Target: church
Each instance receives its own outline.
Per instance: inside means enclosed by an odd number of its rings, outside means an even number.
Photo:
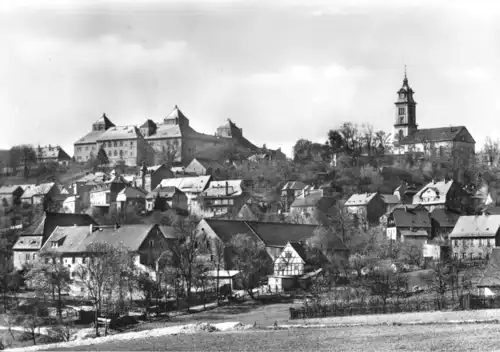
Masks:
[[[420,153],[423,155],[430,156],[431,160],[439,162],[451,161],[454,169],[462,169],[467,166],[470,160],[474,157],[475,151],[475,140],[465,126],[455,126],[420,129],[418,128],[416,114],[416,103],[414,99],[414,92],[410,86],[408,80],[405,69],[403,84],[398,93],[398,98],[395,103],[396,109],[396,113],[394,127],[394,148],[396,154]]]

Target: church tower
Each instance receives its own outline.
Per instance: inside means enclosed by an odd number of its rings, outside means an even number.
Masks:
[[[416,118],[416,103],[413,97],[414,92],[409,86],[405,66],[405,71],[403,85],[397,93],[398,95],[398,99],[395,103],[396,107],[396,120],[394,126],[394,133],[396,141],[414,133],[417,129]]]

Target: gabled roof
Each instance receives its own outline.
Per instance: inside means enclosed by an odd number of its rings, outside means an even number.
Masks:
[[[303,182],[299,181],[289,181],[283,186],[282,190],[301,190],[305,188],[306,186]]]
[[[264,242],[265,246],[276,247],[285,247],[288,242],[298,242],[306,239],[312,237],[317,226],[313,225],[309,225],[281,223],[250,221],[203,219],[209,225],[220,239],[225,243],[230,242],[232,238],[238,234],[249,234]],[[340,249],[346,248],[343,244],[336,243],[337,246],[342,246]]]
[[[140,133],[137,127],[132,125],[126,126],[115,126],[110,128],[104,132],[101,136],[97,138],[98,141],[117,140],[137,139]]]
[[[392,215],[394,219],[396,227],[401,227],[405,228],[410,227],[418,227],[431,228],[431,220],[430,216],[428,212],[425,208],[416,208],[412,209],[408,208],[397,208],[393,210]]]
[[[92,131],[88,133],[79,139],[74,143],[75,145],[84,144],[92,144],[96,143],[99,138],[100,138],[103,133],[104,135],[105,130],[102,130],[98,131]]]
[[[306,247],[300,242],[289,242],[288,245],[290,245],[297,254],[304,262],[306,264],[320,264],[328,261],[326,257],[324,255],[323,256],[321,251],[315,251],[313,254],[310,250],[309,252]]]
[[[476,286],[479,287],[500,287],[500,248],[496,247],[498,248],[493,248],[490,256],[489,261],[483,275],[479,281]]]
[[[313,190],[308,194],[304,197],[296,197],[291,206],[293,208],[314,207],[318,207],[322,203],[329,203],[325,206],[332,205],[335,203],[335,199],[333,197],[329,197],[323,196],[323,192],[320,190]]]
[[[106,244],[112,246],[122,246],[130,251],[137,251],[151,231],[156,225],[134,224],[136,225],[121,225],[116,229],[114,227],[95,229],[91,234],[89,226],[63,227],[57,227],[48,239],[42,248],[42,251],[62,253],[85,253],[87,248],[90,244],[99,243]],[[59,242],[59,247],[52,248],[50,242]]]
[[[158,124],[157,127],[156,131],[154,134],[144,137],[147,139],[174,138],[182,137],[183,134],[180,125],[166,124]]]
[[[175,105],[173,110],[172,111],[165,119],[174,119],[178,118],[179,119],[184,118],[182,119],[187,119],[185,115],[183,113],[178,107],[179,106]]]
[[[39,147],[35,149],[37,156],[37,158],[42,159],[57,159],[66,160],[70,159],[69,155],[59,146],[45,146],[43,147]]]
[[[176,191],[179,192],[184,193],[178,189],[177,188],[172,186],[166,187],[161,187],[161,184],[154,189],[154,190],[147,194],[146,199],[152,199],[158,197],[158,196],[162,198],[168,199],[172,198]]]
[[[243,182],[242,180],[228,180],[226,181],[214,181],[210,182],[209,187],[201,194],[205,197],[210,198],[231,197],[235,197],[239,196],[243,194],[243,190],[242,186]]]
[[[144,190],[141,189],[136,187],[132,187],[128,186],[122,190],[118,193],[117,197],[124,197],[127,199],[145,199],[147,194]]]
[[[88,214],[84,214],[58,213],[46,212],[27,228],[23,230],[23,234],[28,235],[43,235],[44,239],[48,237],[56,227],[61,226],[87,226],[91,224],[97,224]]]
[[[220,169],[224,169],[224,166],[220,163],[217,161],[210,160],[202,158],[194,158],[186,168],[187,169],[190,167],[191,163],[196,162],[197,162],[203,166],[206,169],[212,168],[213,170]]]
[[[160,184],[163,187],[167,187],[172,186],[177,188],[184,192],[201,193],[205,189],[211,178],[211,176],[198,176],[196,177],[175,178],[163,179]]]
[[[437,208],[432,211],[430,215],[432,219],[438,223],[440,227],[451,227],[453,228],[456,224],[461,215],[460,213],[445,209],[439,208]]]
[[[440,181],[433,181],[429,183],[426,185],[415,194],[413,199],[420,203],[421,199],[421,196],[429,189],[435,192],[439,197],[441,201],[441,202],[445,202],[447,193],[448,193],[455,181],[451,180],[442,180]]]
[[[107,128],[116,126],[111,121],[106,115],[104,112],[103,115],[93,124],[104,124]]]
[[[457,136],[461,133],[463,129],[467,129],[463,126],[454,126],[452,127],[445,127],[425,129],[420,129],[409,135],[399,142],[401,144],[405,144],[426,143],[431,142],[452,141],[456,140]]]
[[[145,128],[145,127],[149,128],[153,128],[156,127],[156,123],[151,120],[152,119],[148,119],[139,127],[141,128]]]
[[[38,251],[42,246],[43,236],[20,236],[14,245],[12,249],[15,250],[29,250]]]
[[[175,228],[171,226],[159,225],[159,228],[164,237],[168,239],[177,239],[179,238],[179,234]]]
[[[461,216],[458,220],[452,232],[449,236],[450,238],[475,237],[494,237],[498,231],[500,227],[500,215],[481,215],[479,216]]]
[[[344,206],[362,206],[367,205],[370,201],[374,199],[377,194],[378,193],[362,193],[358,194],[354,194],[345,202]]]
[[[397,204],[401,203],[400,199],[395,195],[391,194],[382,194],[380,195],[385,204]]]
[[[6,194],[10,195],[12,194],[19,189],[21,189],[22,192],[22,188],[18,185],[10,185],[8,186],[1,186],[0,189],[0,194]]]
[[[53,183],[45,183],[37,185],[38,186],[28,188],[22,195],[21,198],[24,199],[30,198],[34,196],[41,195],[45,195],[49,193],[54,186],[56,184],[52,182]]]

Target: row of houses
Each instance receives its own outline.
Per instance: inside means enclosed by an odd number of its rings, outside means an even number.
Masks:
[[[175,241],[179,240],[179,233],[172,227],[155,224],[146,224],[101,226],[88,215],[45,212],[41,218],[23,231],[13,248],[13,265],[18,270],[24,270],[26,266],[39,259],[43,253],[49,261],[51,256],[69,267],[71,276],[75,278],[77,267],[98,254],[89,250],[91,244],[102,244],[122,246],[128,251],[137,267],[152,275],[158,263],[158,259]],[[207,240],[207,246],[213,253],[206,259],[213,262],[215,256],[220,257],[216,251],[222,246],[215,244],[220,242],[225,248],[237,234],[246,234],[265,247],[268,255],[274,263],[274,272],[269,278],[269,289],[279,291],[296,285],[300,277],[319,271],[325,260],[313,260],[304,242],[315,235],[317,227],[313,225],[307,225],[230,220],[202,219],[196,228],[196,234]],[[348,251],[343,242],[331,233],[326,252],[342,261],[347,261]],[[238,267],[228,252],[224,252],[220,269],[234,272]]]

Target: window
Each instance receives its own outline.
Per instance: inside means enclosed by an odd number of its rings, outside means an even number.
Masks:
[[[28,252],[25,256],[25,260],[28,261],[30,260],[30,255]]]
[[[114,147],[117,147],[117,141],[114,141]]]
[[[76,258],[74,257],[72,257],[72,264],[75,264],[76,260]]]
[[[398,110],[398,114],[400,115],[404,115],[405,113],[405,109],[404,107],[400,107]]]
[[[444,148],[445,147],[441,146],[439,148],[439,156],[442,157],[444,156]]]
[[[458,247],[458,240],[455,239],[454,242],[454,246],[457,247]]]
[[[118,154],[116,150],[114,150],[114,156],[117,156]]]
[[[154,240],[150,240],[149,242],[149,246],[152,247],[154,246]]]
[[[84,257],[82,259],[82,263],[85,264],[86,263],[86,259],[88,258]]]
[[[73,279],[76,275],[76,272],[73,271],[71,274],[71,276]]]
[[[58,246],[58,242],[56,241],[51,241],[51,248],[57,248]]]
[[[120,141],[120,147],[123,147],[123,141]]]
[[[108,141],[108,147],[111,147],[112,145],[111,141]]]
[[[479,242],[478,245],[480,247],[484,246],[483,245],[483,239],[479,239],[478,242]]]
[[[36,253],[33,253],[32,258],[33,261],[37,260],[36,259]]]
[[[487,247],[491,247],[492,245],[492,240],[491,239],[487,239]]]

